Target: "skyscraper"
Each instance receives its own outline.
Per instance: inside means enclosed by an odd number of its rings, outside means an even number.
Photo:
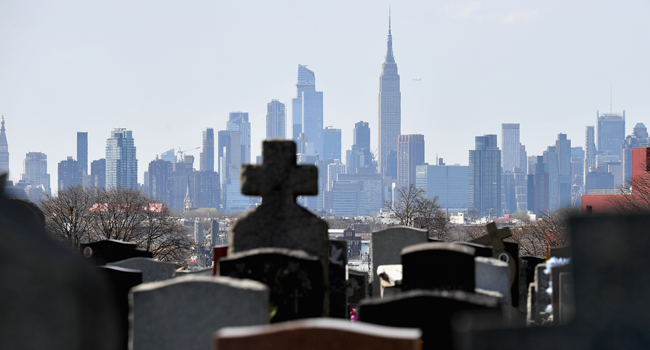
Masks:
[[[559,191],[558,193],[559,207],[566,207],[571,205],[571,140],[568,139],[566,134],[560,133],[556,142],[556,149],[558,157],[558,181]]]
[[[58,167],[58,190],[60,191],[68,187],[76,186],[82,184],[83,179],[82,177],[83,171],[82,164],[74,160],[72,156],[68,156],[66,160],[59,162]]]
[[[622,114],[612,113],[605,113],[601,114],[597,111],[597,140],[596,138],[598,153],[600,155],[606,155],[611,156],[611,159],[620,161],[621,151],[621,147],[625,138],[625,110]]]
[[[200,171],[214,171],[214,130],[211,128],[207,128],[202,135],[202,151],[200,154]]]
[[[171,149],[167,151],[162,153],[161,152],[160,158],[163,160],[169,161],[170,163],[174,164],[177,162],[176,153],[174,149]]]
[[[285,105],[277,100],[273,100],[267,104],[266,127],[266,139],[277,138],[286,138],[286,109]]]
[[[229,115],[229,120],[227,123],[227,131],[240,132],[241,156],[241,162],[246,164],[250,164],[251,154],[251,126],[249,120],[249,114],[246,112],[231,112]]]
[[[148,168],[148,195],[155,198],[164,203],[171,205],[173,178],[173,164],[170,162],[157,157],[154,161],[150,162]]]
[[[416,166],[424,164],[425,154],[424,136],[420,134],[415,134],[411,135],[398,135],[398,182],[406,185],[411,184],[415,184],[416,180]]]
[[[336,159],[341,160],[341,129],[335,129],[332,127],[327,127],[323,130],[324,146],[324,150],[322,156],[322,160]]]
[[[88,175],[88,132],[77,132],[77,161],[81,167],[82,173]]]
[[[117,128],[111,131],[111,138],[107,139],[106,154],[106,188],[120,187],[136,189],[138,185],[137,178],[137,167],[136,149],[132,135],[132,131],[121,128]]]
[[[520,125],[512,123],[503,123],[502,126],[502,166],[503,172],[513,172],[513,168],[520,168],[521,164],[520,159],[521,154],[520,133]]]
[[[313,143],[314,147],[314,153],[321,155],[323,154],[323,92],[315,91],[315,76],[314,72],[306,68],[308,66],[299,64],[298,72],[297,93],[297,97],[292,99],[293,135],[294,142],[298,142],[301,133],[305,133],[309,142]]]
[[[355,123],[355,127],[353,133],[353,144],[356,145],[357,149],[360,150],[366,149],[370,150],[370,130],[368,122],[359,121],[361,122]]]
[[[90,187],[105,187],[106,183],[106,159],[99,159],[91,162],[91,174]]]
[[[3,115],[0,124],[1,122],[0,133],[0,173],[9,171],[9,159],[8,144],[5,131],[5,121]]]
[[[548,211],[549,207],[549,180],[548,167],[544,160],[544,156],[530,156],[528,162],[528,173],[527,196],[527,209],[538,215]]]
[[[392,45],[392,38],[390,20],[389,15],[389,26],[387,44],[387,52],[380,77],[379,108],[379,122],[378,135],[379,153],[378,157],[380,172],[382,175],[389,176],[396,180],[396,169],[390,169],[390,165],[396,165],[395,159],[389,159],[391,151],[395,154],[392,156],[397,156],[397,139],[401,132],[401,103],[400,78],[393,54]]]
[[[33,188],[42,186],[44,193],[51,193],[50,184],[50,176],[47,172],[47,158],[46,154],[39,152],[31,152],[26,154],[26,157],[23,163],[23,172],[21,175],[21,180],[28,182]]]
[[[497,135],[485,135],[475,137],[475,150],[469,150],[469,206],[468,210],[475,211],[478,216],[492,215],[501,215],[501,151],[497,145]]]
[[[595,130],[594,126],[587,126],[585,133],[585,149],[584,168],[583,181],[586,181],[586,176],[589,172],[591,168],[595,169],[596,165],[595,161],[596,157],[595,134]]]
[[[449,166],[443,164],[439,165],[420,165],[416,167],[416,185],[418,189],[424,190],[427,197],[431,198],[438,196],[438,204],[444,209],[455,209],[461,211],[467,210],[469,192],[468,194],[469,173],[468,166],[454,165]]]

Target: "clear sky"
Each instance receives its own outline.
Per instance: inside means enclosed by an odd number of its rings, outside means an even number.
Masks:
[[[252,128],[252,157],[258,156],[265,131],[266,103],[276,98],[288,105],[295,95],[298,63],[305,64],[316,73],[316,89],[324,92],[324,125],[342,129],[343,153],[351,146],[354,122],[369,121],[373,148],[377,147],[379,73],[385,56],[389,4],[392,10],[394,53],[401,77],[403,134],[420,133],[425,135],[426,161],[433,164],[437,153],[448,164],[468,164],[468,150],[473,148],[475,135],[500,134],[501,123],[521,123],[521,140],[530,155],[538,155],[562,133],[568,134],[573,146],[584,146],[584,126],[596,124],[596,111],[610,111],[610,89],[613,85],[613,112],[626,111],[626,135],[638,121],[650,124],[650,1],[540,1],[518,0],[466,1],[312,1],[51,1],[1,0],[0,5],[0,112],[5,116],[10,155],[11,180],[18,180],[26,152],[46,152],[52,188],[56,188],[58,162],[76,154],[76,131],[89,132],[89,160],[103,158],[110,130],[119,127],[133,130],[139,163],[139,183],[150,161],[165,150],[199,147],[204,128],[225,129],[229,111],[249,111]],[[287,117],[287,135],[291,135],[291,117]]]

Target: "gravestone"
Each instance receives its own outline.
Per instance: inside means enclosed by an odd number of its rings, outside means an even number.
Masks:
[[[235,279],[224,277],[202,276],[184,276],[164,281],[142,284],[133,288],[130,296],[131,314],[130,350],[164,350],[168,349],[201,350],[211,349],[213,332],[228,326],[238,326],[268,324],[269,296],[268,287],[256,281]]]
[[[570,263],[568,264],[553,266],[551,269],[551,285],[553,293],[551,297],[554,317],[553,320],[554,324],[560,324],[560,318],[558,313],[560,302],[560,273],[568,273],[572,272],[572,267]]]
[[[476,274],[475,272],[476,288],[487,290],[496,291],[502,295],[506,304],[510,306],[511,302],[509,275],[509,268],[508,264],[498,259],[482,257],[474,257],[475,263]]]
[[[380,283],[377,274],[377,267],[383,265],[401,264],[401,253],[402,249],[408,246],[421,243],[427,243],[428,231],[404,226],[392,227],[372,233],[371,239],[372,257],[373,273],[372,290],[373,296],[380,294]]]
[[[540,324],[543,320],[541,314],[543,312],[545,312],[547,305],[551,304],[551,298],[547,291],[550,286],[549,282],[550,280],[550,275],[545,274],[544,271],[547,267],[543,264],[539,264],[541,265],[537,265],[535,272],[535,282],[534,280],[535,288],[535,313],[533,318],[536,323]]]
[[[113,296],[117,305],[117,310],[119,319],[120,329],[119,341],[121,349],[128,349],[129,327],[129,295],[130,289],[142,283],[142,272],[138,270],[129,269],[116,266],[99,266],[98,269],[106,278]]]
[[[401,255],[403,273],[402,286],[402,291],[418,289],[431,290],[461,290],[473,293],[476,287],[474,248],[467,246],[450,243],[431,242],[409,246],[403,249]]]
[[[573,278],[572,273],[568,272],[563,272],[559,274],[559,286],[558,291],[559,297],[558,310],[555,312],[559,319],[559,324],[566,324],[570,322],[573,318],[575,308],[574,303],[573,282]]]
[[[488,246],[480,244],[468,242],[454,242],[452,243],[457,244],[474,248],[475,252],[475,257],[479,256],[484,257],[493,257],[493,251],[491,246]]]
[[[100,266],[105,265],[109,263],[137,257],[146,258],[154,258],[151,252],[136,249],[136,244],[132,243],[115,240],[104,240],[85,244],[80,244],[80,250],[83,257],[93,264]]]
[[[525,281],[526,285],[530,285],[529,284],[534,282],[535,272],[536,266],[540,264],[544,263],[544,259],[537,257],[530,256],[526,257],[522,257],[521,260],[523,260],[527,261],[527,265],[525,269],[526,273],[526,277]]]
[[[292,321],[266,326],[233,327],[223,328],[215,334],[216,349],[223,350],[236,350],[245,349],[268,350],[306,349],[313,350],[351,349],[358,350],[392,349],[397,350],[414,350],[419,348],[421,333],[419,329],[411,329],[381,326],[359,322],[353,323],[343,320],[323,318]]]
[[[377,277],[380,281],[380,297],[397,294],[401,291],[403,277],[402,264],[396,264],[394,265],[382,265],[377,267]]]
[[[348,298],[348,302],[351,307],[355,307],[360,301],[368,297],[368,273],[364,271],[359,271],[351,269],[348,269],[348,278],[347,285],[346,294]]]
[[[517,272],[514,257],[507,252],[503,239],[513,236],[508,226],[501,229],[497,228],[496,224],[493,222],[486,225],[488,232],[488,234],[477,238],[469,242],[491,246],[493,251],[493,256],[491,257],[507,262],[510,267],[510,278],[512,284],[514,282]]]
[[[456,313],[471,310],[491,310],[497,318],[502,314],[500,298],[481,294],[471,293],[459,290],[448,291],[440,290],[432,291],[414,290],[381,299],[366,299],[360,303],[359,320],[363,322],[395,327],[401,327],[418,328],[422,330],[423,349],[453,349],[452,324],[452,319]]]
[[[209,267],[211,268],[202,268],[194,270],[176,270],[174,276],[177,277],[191,275],[199,275],[214,276],[213,272],[213,268]]]
[[[329,296],[330,307],[329,316],[335,318],[348,318],[347,305],[348,304],[346,290],[347,286],[346,277],[346,269],[348,261],[347,249],[348,245],[346,241],[329,241],[330,248],[329,263],[329,275],[330,297]]]
[[[174,277],[175,272],[174,263],[158,261],[148,258],[132,258],[107,264],[109,266],[116,266],[129,269],[138,270],[142,272],[142,282],[145,283],[157,281],[162,281]]]
[[[564,246],[566,247],[561,247],[551,248],[550,252],[550,256],[552,257],[561,258],[571,258],[572,256],[572,250],[571,246]]]
[[[533,325],[539,324],[539,314],[537,313],[536,302],[536,296],[535,285],[534,283],[530,283],[528,288],[527,301],[526,325],[530,326]]]
[[[278,248],[260,248],[239,253],[233,253],[219,261],[219,272],[221,276],[249,279],[261,282],[268,286],[270,290],[270,306],[276,310],[271,320],[273,323],[303,318],[320,317],[326,315],[329,310],[325,303],[327,292],[323,285],[323,281],[321,260],[304,252]]]
[[[217,275],[218,274],[217,269],[218,271],[218,263],[220,258],[227,256],[228,246],[216,246],[214,247],[213,248],[213,275]]]
[[[328,262],[329,250],[328,227],[327,223],[296,203],[296,197],[300,195],[316,195],[318,191],[318,170],[315,165],[296,165],[296,145],[294,141],[267,140],[262,143],[262,157],[263,161],[261,165],[243,165],[241,173],[241,192],[246,195],[263,197],[261,205],[241,217],[232,225],[229,240],[229,254],[267,247],[301,250],[320,259],[322,268],[322,285],[325,292],[325,316],[329,311],[329,299]]]
[[[647,301],[650,293],[650,273],[647,268],[650,263],[650,237],[647,233],[650,226],[650,216],[587,216],[571,218],[568,224],[572,239],[573,290],[575,297],[575,313],[573,321],[566,325],[550,327],[536,327],[516,329],[496,329],[487,325],[482,326],[469,319],[459,326],[459,339],[465,339],[462,349],[527,349],[531,350],[546,349],[648,349],[650,342],[650,305]]]
[[[113,350],[119,348],[119,320],[114,301],[106,282],[98,272],[81,258],[77,252],[50,238],[43,228],[39,215],[0,195],[0,270],[3,280],[0,286],[0,346],[4,349],[34,349],[75,350],[90,349]],[[4,181],[0,181],[0,188],[4,185]]]

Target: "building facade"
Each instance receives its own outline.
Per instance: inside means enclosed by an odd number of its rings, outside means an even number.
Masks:
[[[89,175],[88,168],[88,132],[77,132],[77,161],[81,167],[82,170],[82,174]]]
[[[380,173],[397,181],[397,141],[398,137],[401,133],[401,103],[400,80],[396,63],[394,58],[392,44],[392,36],[389,15],[389,26],[387,44],[387,52],[380,77],[378,133],[378,142],[379,152],[378,157]]]
[[[408,184],[415,184],[416,180],[416,166],[424,164],[425,154],[424,136],[420,134],[413,134],[411,135],[398,135],[398,177],[397,179],[399,183]]]
[[[28,183],[34,188],[41,186],[44,193],[51,194],[50,181],[50,176],[47,172],[47,158],[46,154],[39,152],[28,152],[23,163],[23,172],[20,179]]]
[[[202,134],[202,151],[200,154],[200,171],[215,171],[214,163],[215,159],[214,146],[214,132],[213,128],[207,128]]]
[[[82,164],[78,161],[74,160],[72,156],[68,156],[66,160],[59,162],[58,167],[58,190],[60,191],[65,189],[69,187],[73,187],[82,184],[83,180],[83,172],[84,172]]]
[[[622,114],[614,113],[605,113],[601,114],[597,111],[597,138],[596,138],[598,154],[601,155],[608,155],[613,156],[616,160],[620,161],[621,151],[621,145],[623,144],[625,137],[625,110]]]
[[[280,102],[277,100],[273,100],[267,104],[266,127],[266,139],[279,138],[283,139],[286,138],[286,108],[285,104]]]
[[[458,165],[420,165],[416,167],[416,188],[424,190],[428,198],[438,197],[438,204],[441,208],[453,211],[466,211],[468,207],[469,191],[469,167]]]
[[[9,171],[9,157],[8,144],[6,135],[4,115],[0,121],[1,126],[0,129],[0,173],[7,172]]]
[[[356,123],[353,131],[353,145],[355,145],[358,150],[366,149],[371,150],[370,141],[371,141],[369,123],[367,122],[361,121]]]
[[[171,205],[172,198],[173,178],[173,164],[170,162],[157,157],[154,161],[150,162],[148,168],[148,190],[147,194],[152,197],[155,198],[161,202]]]
[[[296,143],[301,133],[304,133],[309,142],[313,143],[314,153],[322,155],[324,142],[323,137],[323,92],[315,91],[315,74],[304,65],[299,65],[298,70],[297,97],[292,100],[293,138]]]
[[[478,216],[488,216],[499,215],[501,212],[501,151],[497,145],[497,135],[485,135],[475,137],[475,150],[469,150],[469,196],[468,211],[474,212]]]
[[[111,138],[107,139],[106,154],[106,188],[122,187],[134,189],[138,187],[137,176],[137,172],[138,168],[136,154],[136,149],[131,131],[123,128],[118,128],[111,131]]]
[[[247,164],[251,164],[251,126],[249,120],[249,114],[246,112],[231,112],[229,115],[229,120],[227,123],[227,130],[233,132],[239,132],[240,136],[241,152],[241,163]]]
[[[637,123],[635,126],[631,135],[627,136],[622,147],[621,155],[622,177],[621,181],[625,187],[629,187],[632,175],[632,148],[647,147],[650,143],[650,139],[646,128],[643,123]]]
[[[342,147],[341,142],[341,129],[336,129],[332,127],[326,127],[323,131],[324,145],[324,149],[323,154],[321,159],[326,160],[332,159],[333,160],[342,160],[341,155],[341,151]]]
[[[99,187],[103,188],[106,184],[106,159],[103,158],[98,160],[91,162],[91,178],[89,186],[92,187]]]

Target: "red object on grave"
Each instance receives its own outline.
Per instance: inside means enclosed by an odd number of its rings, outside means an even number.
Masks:
[[[218,246],[220,247],[215,246],[214,248],[213,246],[213,276],[216,276],[217,272],[217,268],[219,259],[223,257],[227,256],[227,254],[228,246]]]

